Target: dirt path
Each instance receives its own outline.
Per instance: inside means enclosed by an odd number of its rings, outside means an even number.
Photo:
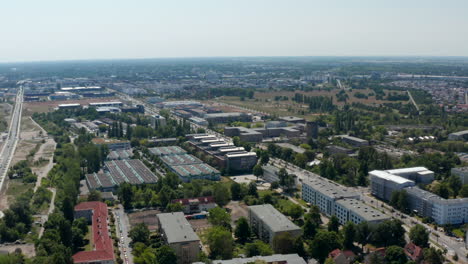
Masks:
[[[53,212],[55,208],[55,204],[56,190],[55,188],[48,188],[52,193],[52,198],[50,204],[49,210],[48,210],[47,214],[43,215],[41,215],[41,227],[38,234],[38,237],[41,238],[45,230],[44,225],[47,221],[48,220],[48,216]]]

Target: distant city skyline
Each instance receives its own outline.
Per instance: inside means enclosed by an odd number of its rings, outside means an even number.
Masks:
[[[177,1],[162,1],[86,0],[73,2],[54,0],[34,1],[33,0],[4,2],[0,11],[0,34],[2,41],[0,45],[0,62],[109,59],[212,57],[291,56],[468,56],[468,2],[460,0],[446,1],[439,0],[389,1],[370,0],[352,1],[338,0],[332,1],[298,0],[294,1],[264,0],[249,1],[245,0],[231,1],[210,0],[198,1],[183,0]]]

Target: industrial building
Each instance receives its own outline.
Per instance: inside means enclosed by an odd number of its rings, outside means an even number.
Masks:
[[[169,167],[173,166],[184,165],[188,165],[204,163],[201,160],[192,155],[188,154],[181,154],[179,155],[171,155],[161,156],[161,160],[165,163],[165,165]]]
[[[318,262],[313,259],[311,259],[307,262],[301,257],[297,254],[276,254],[269,256],[257,256],[245,258],[236,258],[228,260],[214,260],[210,262],[213,264],[247,264],[255,263],[278,264],[317,264]],[[195,264],[205,264],[202,262],[196,262]]]
[[[108,160],[125,160],[129,159],[133,156],[133,152],[132,149],[123,149],[119,150],[114,150],[110,151],[106,158]]]
[[[321,212],[329,216],[334,215],[335,213],[335,205],[336,201],[342,199],[347,198],[360,199],[360,195],[356,192],[344,186],[338,184],[330,180],[321,177],[317,175],[314,177],[307,177],[303,180],[302,185],[302,199],[307,202],[312,204],[318,206]]]
[[[305,123],[305,119],[303,118],[292,116],[282,116],[284,117],[279,117],[279,120],[282,121],[290,123]]]
[[[241,112],[231,112],[229,113],[215,113],[205,114],[204,119],[208,122],[214,124],[224,123],[237,122],[251,122],[252,120],[252,116],[248,114]]]
[[[97,86],[82,86],[78,87],[64,87],[60,88],[61,91],[74,92],[83,92],[98,91],[103,90],[103,87]]]
[[[451,133],[448,136],[448,140],[459,141],[467,141],[468,139],[468,130],[464,130],[466,131],[462,131]]]
[[[189,182],[195,179],[200,179],[216,181],[220,180],[220,172],[214,168],[207,164],[203,163],[195,163],[197,164],[181,165],[177,165],[169,166],[170,170],[177,174],[183,182]]]
[[[178,146],[167,146],[163,147],[159,147],[149,148],[150,153],[157,156],[176,155],[186,154],[187,153],[185,150]]]
[[[371,224],[376,224],[386,220],[390,220],[392,217],[375,209],[361,201],[356,199],[345,199],[336,200],[334,214],[339,220],[342,225],[350,221],[356,224],[363,222],[367,222]]]
[[[189,120],[190,121],[194,123],[195,124],[202,126],[208,126],[208,121],[206,119],[199,117],[190,117]]]
[[[130,141],[124,140],[111,139],[99,138],[93,138],[92,141],[95,144],[99,146],[101,145],[105,145],[107,146],[109,150],[127,149],[131,148],[131,146]]]
[[[185,198],[172,200],[171,203],[177,203],[181,204],[183,208],[183,212],[186,214],[192,214],[199,213],[203,211],[207,212],[209,210],[216,207],[217,206],[214,200],[214,197],[210,196],[206,196],[208,197]]]
[[[369,145],[369,141],[355,137],[347,135],[342,135],[344,136],[338,136],[341,137],[342,141],[352,146],[356,147],[367,146]]]
[[[435,194],[421,189],[417,187],[409,187],[404,189],[408,195],[409,209],[416,213],[422,217],[427,217],[433,219],[437,224],[442,225],[449,224],[454,225],[459,224],[468,223],[468,198],[456,199],[444,199]]]
[[[270,204],[264,204],[262,205],[256,205],[248,207],[249,217],[249,223],[252,230],[260,239],[267,243],[273,244],[274,237],[280,234],[285,233],[289,233],[294,237],[298,237],[302,235],[302,229],[296,225],[284,215],[277,210]]]
[[[167,244],[174,250],[177,257],[177,264],[188,264],[192,263],[198,259],[198,255],[200,251],[200,239],[194,231],[182,212],[176,212],[172,213],[167,213],[157,214],[159,231],[166,244]]]
[[[107,205],[104,202],[82,202],[74,207],[74,215],[75,219],[83,217],[91,224],[91,229],[92,235],[90,236],[93,241],[91,242],[93,246],[92,250],[88,251],[82,251],[78,252],[72,256],[74,263],[91,264],[89,263],[98,264],[111,264],[115,263],[114,258],[113,239],[112,241],[111,235],[108,229],[109,222]]]
[[[101,107],[119,107],[123,106],[123,103],[120,101],[109,101],[107,102],[101,102],[89,103],[89,107],[96,107],[94,108]]]
[[[77,103],[71,103],[67,104],[60,104],[56,107],[59,109],[72,109],[81,108],[81,104]]]
[[[274,127],[256,128],[234,127],[224,127],[224,134],[229,137],[238,136],[241,141],[250,142],[261,142],[265,138],[280,137],[284,137],[293,138],[301,136],[301,131],[294,127]]]
[[[200,107],[204,106],[199,102],[195,101],[167,101],[169,102],[164,102],[160,103],[163,108],[177,108],[182,107],[189,108]]]
[[[132,160],[114,160],[105,162],[105,173],[94,173],[86,175],[86,181],[87,185],[90,190],[111,191],[115,191],[119,185],[125,182],[133,185],[137,185],[149,183],[156,183],[159,178],[139,160],[134,159]]]

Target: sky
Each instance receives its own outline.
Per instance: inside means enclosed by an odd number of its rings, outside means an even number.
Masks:
[[[0,6],[0,62],[135,58],[245,56],[468,56],[468,1],[464,0],[279,0],[83,0],[76,1],[60,0],[2,0]]]

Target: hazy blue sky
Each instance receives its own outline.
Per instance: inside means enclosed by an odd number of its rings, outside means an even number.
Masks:
[[[468,0],[462,0],[285,0],[79,0],[2,0],[0,6],[0,61],[62,60],[68,59],[129,58],[229,56],[263,56],[392,55],[468,56]]]

